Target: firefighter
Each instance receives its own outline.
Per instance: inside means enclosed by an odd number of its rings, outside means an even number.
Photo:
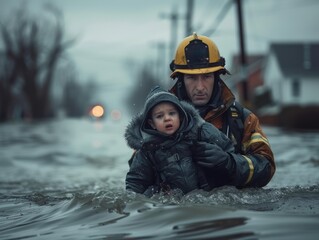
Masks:
[[[235,186],[239,188],[250,187],[262,187],[268,184],[275,172],[276,167],[272,150],[268,140],[263,131],[256,115],[236,101],[234,95],[221,78],[221,75],[230,74],[225,67],[225,62],[224,58],[220,56],[219,51],[216,45],[209,37],[194,34],[183,39],[177,48],[175,58],[170,65],[172,71],[171,78],[176,81],[170,91],[180,99],[188,102],[194,106],[205,120],[212,124],[231,139],[235,146],[235,154],[231,154],[223,150],[215,144],[199,141],[193,149],[193,159],[205,169],[206,176],[213,188],[228,185]]]

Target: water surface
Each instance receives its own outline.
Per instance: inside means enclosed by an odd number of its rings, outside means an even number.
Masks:
[[[128,166],[127,162],[132,152],[125,144],[123,133],[126,122],[114,122],[106,120],[101,122],[91,121],[87,119],[75,120],[67,119],[49,122],[27,123],[12,123],[0,125],[0,239],[316,239],[319,233],[319,147],[319,133],[286,131],[281,129],[268,127],[264,129],[274,150],[277,166],[277,171],[272,181],[263,189],[247,189],[239,190],[233,187],[224,187],[208,192],[197,190],[184,196],[178,190],[168,195],[159,194],[149,199],[139,194],[127,193],[124,189],[124,181]]]

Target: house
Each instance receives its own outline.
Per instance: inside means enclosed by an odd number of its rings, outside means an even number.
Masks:
[[[264,85],[256,89],[255,94],[255,99],[259,99],[261,103],[257,114],[261,118],[261,122],[265,124],[274,124],[285,127],[298,128],[319,128],[319,43],[274,43],[270,45],[269,54],[265,63],[263,73]]]
[[[232,59],[232,63],[230,71],[232,75],[226,80],[227,84],[233,91],[237,95],[236,98],[247,107],[253,110],[257,107],[255,103],[254,94],[257,88],[263,85],[264,81],[263,80],[263,75],[262,75],[264,63],[267,55],[259,54],[246,55],[246,65],[243,69],[241,62],[240,55],[234,55]],[[244,88],[246,87],[247,95],[245,100],[244,93]],[[244,80],[246,85],[244,85]]]

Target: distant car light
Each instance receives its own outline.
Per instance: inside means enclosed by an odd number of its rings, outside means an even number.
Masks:
[[[120,110],[115,109],[111,111],[111,116],[112,120],[119,121],[120,120],[122,115],[120,111]]]
[[[95,105],[91,110],[91,115],[94,117],[99,118],[103,117],[104,113],[104,109],[103,106],[99,105]]]

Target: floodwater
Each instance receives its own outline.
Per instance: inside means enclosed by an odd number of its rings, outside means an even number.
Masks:
[[[262,189],[245,189],[241,190],[231,187],[224,187],[208,192],[197,190],[184,196],[177,191],[167,195],[157,195],[150,199],[138,194],[127,193],[124,188],[124,181],[128,166],[127,162],[132,152],[126,145],[123,136],[126,123],[107,120],[98,122],[87,119],[72,120],[66,119],[49,122],[31,123],[12,123],[0,125],[0,239],[304,239],[316,239],[319,234],[319,133],[286,131],[281,129],[268,127],[264,128],[276,155],[277,171],[271,183]]]

